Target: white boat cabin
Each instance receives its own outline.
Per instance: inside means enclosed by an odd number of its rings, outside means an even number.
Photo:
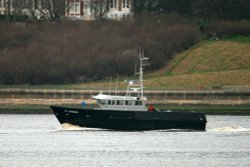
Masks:
[[[122,96],[118,96],[106,95],[101,93],[96,96],[93,97],[93,99],[96,99],[98,105],[100,110],[110,110],[129,111],[146,111],[148,110],[145,104],[144,99],[139,98],[141,97]]]

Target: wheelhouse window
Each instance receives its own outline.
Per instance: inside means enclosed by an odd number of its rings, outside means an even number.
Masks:
[[[133,104],[132,101],[125,101],[125,105],[132,105]]]
[[[142,102],[140,101],[135,101],[135,105],[142,105]]]
[[[120,100],[116,101],[116,104],[119,105],[123,105],[124,103],[124,101],[118,101]]]
[[[98,100],[98,103],[104,105],[105,104],[105,100]]]
[[[108,100],[107,103],[109,105],[115,105],[115,101],[113,100]]]

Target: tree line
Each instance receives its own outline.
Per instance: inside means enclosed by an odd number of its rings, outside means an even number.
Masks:
[[[53,84],[92,81],[115,77],[118,75],[123,76],[134,75],[136,64],[138,60],[138,48],[144,48],[146,56],[150,58],[149,65],[144,69],[148,72],[159,69],[166,65],[170,59],[180,52],[187,49],[203,39],[212,39],[211,32],[220,38],[232,35],[250,35],[250,21],[232,21],[228,20],[211,22],[206,28],[201,31],[196,19],[176,14],[167,14],[143,13],[137,15],[133,21],[126,20],[122,21],[109,21],[105,20],[80,22],[72,21],[66,21],[56,22],[46,21],[39,23],[17,24],[0,22],[1,29],[0,34],[0,84]]]
[[[0,84],[46,84],[65,83],[89,81],[104,79],[108,77],[116,77],[118,73],[121,76],[133,75],[135,71],[135,67],[138,60],[138,48],[144,48],[146,56],[150,58],[150,65],[145,69],[149,71],[158,69],[165,65],[167,61],[176,53],[188,48],[198,41],[201,36],[199,29],[192,22],[188,22],[185,17],[176,15],[171,17],[166,15],[143,15],[138,16],[135,21],[106,21],[106,20],[82,22],[69,21],[55,22],[46,21],[48,22],[23,24],[1,23],[0,40]]]
[[[250,0],[187,0],[131,0],[132,5],[134,6],[133,10],[134,10],[135,15],[144,12],[170,13],[178,13],[178,14],[190,16],[210,21],[213,20],[250,20]],[[23,9],[35,9],[44,15],[48,15],[52,20],[56,20],[63,17],[65,14],[65,10],[71,6],[63,0],[12,0],[12,6],[14,9],[14,15],[20,15]],[[108,11],[112,0],[91,0],[91,7],[94,15],[96,19],[103,18]],[[10,4],[10,0],[6,1]],[[34,10],[33,15],[35,16]]]
[[[65,1],[61,0],[7,0],[5,5],[7,8],[5,15],[6,15],[6,20],[12,20],[16,21],[15,19],[20,17],[21,16],[28,16],[34,19],[36,18],[40,19],[40,17],[42,17],[48,19],[55,20],[60,18],[64,16],[65,8]]]
[[[145,11],[149,12],[153,12],[168,13],[174,12],[195,17],[202,19],[205,19],[210,21],[215,19],[218,20],[242,20],[240,19],[249,20],[250,18],[250,1],[248,0],[192,0],[136,0],[135,3],[135,12],[138,13]]]

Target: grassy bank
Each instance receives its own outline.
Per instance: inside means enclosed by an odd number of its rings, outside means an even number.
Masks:
[[[198,44],[192,48],[176,56],[170,61],[166,67],[158,71],[153,73],[148,76],[148,85],[152,87],[174,89],[206,89],[221,88],[225,86],[250,86],[250,37],[241,37],[237,36],[235,37],[231,37],[227,39],[218,41],[204,41]]]
[[[0,108],[0,114],[51,114],[53,113],[51,109],[50,109],[48,105],[21,105],[10,104],[6,105],[1,105]]]

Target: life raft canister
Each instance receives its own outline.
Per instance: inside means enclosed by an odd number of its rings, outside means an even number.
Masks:
[[[155,109],[153,105],[151,105],[148,107],[148,111],[154,111]]]

